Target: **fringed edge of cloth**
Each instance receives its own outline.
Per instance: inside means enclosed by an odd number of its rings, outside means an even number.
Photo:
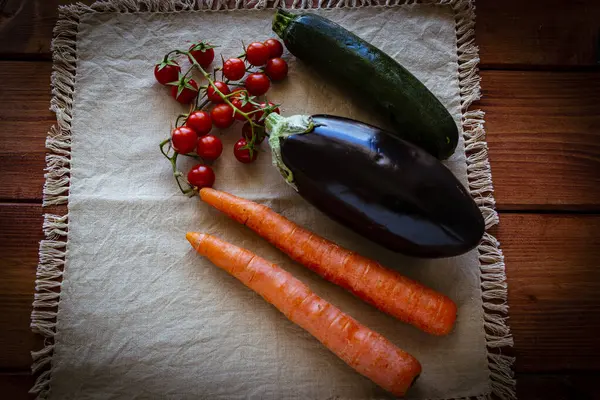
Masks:
[[[80,18],[88,13],[182,12],[197,11],[254,10],[281,8],[293,9],[415,6],[419,4],[430,4],[451,7],[455,14],[458,70],[462,114],[461,121],[467,157],[467,173],[470,192],[483,214],[487,230],[498,222],[484,127],[484,111],[470,109],[471,104],[480,98],[479,56],[475,40],[475,7],[472,0],[234,0],[103,0],[88,6],[80,3],[60,7],[52,43],[53,61],[51,110],[56,113],[57,123],[49,131],[46,142],[47,148],[45,182],[43,190],[43,206],[67,204],[70,181],[71,137],[72,108],[77,64],[76,40]],[[32,372],[38,375],[30,392],[38,395],[37,399],[46,399],[50,394],[52,374],[52,360],[62,277],[66,261],[68,229],[68,215],[45,214],[43,227],[46,237],[40,244],[35,295],[31,320],[31,330],[44,336],[46,342],[41,350],[32,352]],[[516,384],[513,371],[514,358],[500,353],[502,349],[514,345],[508,324],[507,288],[504,258],[498,241],[486,232],[478,248],[481,273],[481,285],[490,381],[489,391],[469,398],[480,400],[496,398],[503,400],[516,399]]]

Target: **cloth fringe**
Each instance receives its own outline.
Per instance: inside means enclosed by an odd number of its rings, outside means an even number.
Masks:
[[[467,156],[467,173],[470,193],[483,214],[486,230],[498,223],[499,219],[495,207],[491,171],[485,138],[484,121],[484,112],[480,110],[468,110],[473,102],[479,100],[481,95],[480,85],[478,48],[475,44],[475,7],[471,0],[456,0],[448,2],[455,10],[458,55],[458,71],[461,100],[463,136],[465,141],[465,149]],[[516,382],[513,371],[514,358],[498,353],[503,348],[512,347],[514,343],[507,321],[508,317],[508,299],[504,258],[499,243],[493,236],[486,232],[478,246],[480,265],[484,318],[484,325],[488,350],[488,365],[490,370],[491,392],[483,397],[505,400],[516,399]]]
[[[56,115],[57,123],[49,129],[46,141],[47,148],[45,181],[43,189],[43,206],[67,204],[70,181],[71,130],[72,108],[76,66],[76,38],[80,13],[66,7],[59,8],[59,16],[54,31],[54,37],[52,42],[53,60],[53,70],[51,78],[52,90],[50,108]],[[56,321],[66,252],[68,231],[68,215],[45,214],[43,225],[45,239],[40,242],[35,291],[30,326],[33,332],[40,334],[45,338],[43,348],[32,352],[32,373],[39,374],[29,393],[37,394],[37,399],[45,399],[49,396],[50,390]]]
[[[32,373],[43,371],[36,379],[35,383],[30,392],[38,395],[37,399],[46,399],[49,393],[51,374],[51,365],[54,347],[54,336],[56,332],[56,325],[57,309],[60,297],[60,291],[65,260],[67,242],[63,240],[67,235],[68,215],[60,216],[52,214],[44,214],[43,230],[46,238],[40,242],[39,257],[39,262],[36,275],[34,300],[30,326],[33,332],[42,335],[45,339],[44,347],[37,351],[31,352],[32,360]]]
[[[294,0],[290,3],[283,0],[100,0],[91,5],[75,4],[61,6],[52,44],[53,61],[51,110],[56,113],[57,123],[49,131],[46,143],[48,150],[43,199],[43,206],[67,204],[70,180],[71,122],[77,58],[76,39],[80,17],[87,13],[110,12],[121,13],[152,12],[215,11],[220,10],[282,8],[294,9],[315,8],[341,8],[411,6],[425,4],[449,6],[454,10],[456,22],[458,75],[461,101],[463,137],[465,141],[469,190],[484,217],[486,230],[498,223],[498,215],[494,208],[493,186],[485,136],[483,110],[469,110],[472,103],[481,97],[480,85],[478,48],[475,44],[475,8],[472,0]],[[40,373],[30,393],[38,394],[37,399],[47,399],[50,390],[56,321],[68,234],[68,216],[45,214],[43,228],[46,238],[40,244],[35,295],[31,320],[31,330],[46,337],[45,347],[32,353],[32,373]],[[494,398],[505,400],[516,399],[516,384],[512,368],[514,358],[498,353],[500,349],[514,344],[507,322],[508,314],[506,277],[503,255],[497,240],[486,232],[478,248],[481,272],[481,285],[491,385],[490,392],[468,399],[487,400]]]

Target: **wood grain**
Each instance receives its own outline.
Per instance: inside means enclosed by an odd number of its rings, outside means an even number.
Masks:
[[[36,398],[32,395],[28,394],[28,391],[33,387],[34,381],[34,376],[24,372],[22,373],[0,373],[0,392],[3,399],[18,400],[30,400]]]
[[[484,98],[480,105],[486,112],[488,139],[499,210],[536,210],[592,212],[600,211],[600,5],[598,0],[503,0],[477,0],[477,43],[480,48]],[[600,343],[596,338],[600,325],[600,277],[598,261],[600,254],[600,215],[503,214],[495,232],[502,243],[506,258],[509,287],[510,323],[514,336],[519,399],[543,400],[574,399],[581,400],[600,399],[598,383]],[[34,380],[27,372],[31,363],[29,351],[41,348],[41,339],[30,332],[29,323],[43,211],[40,205],[23,202],[41,202],[46,132],[55,119],[49,110],[51,62],[0,62],[0,242],[0,398],[32,399],[27,393]],[[2,0],[0,4],[0,60],[50,60],[50,42],[59,4],[69,4],[72,0]],[[563,70],[575,69],[580,72],[540,72],[536,70]],[[501,71],[507,69],[534,70],[529,72]]]
[[[516,366],[517,371],[549,371],[586,369],[599,370],[600,344],[596,333],[600,330],[600,263],[600,215],[578,215],[502,214],[496,237],[501,241],[506,260],[509,289],[510,323],[515,342]]]
[[[495,0],[478,0],[476,4],[477,8],[477,42],[480,47],[482,68],[525,68],[583,66],[594,67],[598,62],[598,37],[600,29],[600,2],[593,0],[566,1],[562,0],[505,0],[500,2]],[[50,59],[50,42],[59,4],[69,4],[70,0],[8,0],[3,3],[2,14],[0,21],[0,39],[0,54],[4,57]],[[88,4],[94,0],[84,0]]]
[[[483,68],[560,68],[576,66],[597,67],[599,62],[600,2],[595,0],[527,0],[505,0],[501,1],[489,0],[476,0],[477,21],[476,38],[479,48]]]
[[[539,72],[483,71],[482,75],[483,83],[483,99],[480,105],[486,112],[488,138],[497,203],[499,210],[519,210],[538,209],[596,211],[600,210],[600,149],[600,72],[577,73],[557,72]],[[54,116],[48,109],[50,99],[49,84],[51,65],[46,62],[0,62],[0,97],[7,100],[0,109],[0,166],[3,172],[0,176],[0,200],[41,200],[45,149],[44,144],[47,131],[54,121]]]
[[[600,280],[598,264],[600,257],[600,216],[558,215],[536,215],[504,214],[497,232],[506,256],[509,289],[510,321],[516,344],[517,372],[599,369],[600,346],[596,332],[600,331]],[[30,363],[29,352],[36,344],[36,339],[29,329],[29,324],[38,242],[41,238],[42,206],[25,204],[0,204],[0,220],[3,228],[0,232],[0,266],[5,278],[0,283],[0,351],[0,368],[26,368]]]
[[[0,269],[2,276],[0,283],[0,350],[0,369],[9,368],[27,369],[31,364],[30,350],[41,348],[41,339],[32,333],[29,328],[31,308],[33,300],[35,274],[38,261],[38,242],[43,239],[42,226],[43,219],[41,205],[17,204],[0,203]]]
[[[6,0],[0,3],[0,55],[4,59],[51,59],[50,46],[54,26],[58,16],[58,6],[75,2],[68,0]],[[82,0],[86,4],[91,4],[94,0]]]
[[[482,75],[483,98],[479,105],[486,113],[486,128],[496,199],[500,210],[516,209],[530,209],[581,210],[596,211],[600,209],[600,126],[600,73],[483,71]]]
[[[51,64],[46,62],[0,62],[0,98],[2,102],[0,109],[0,172],[0,200],[7,200],[16,199],[23,200],[27,199],[40,200],[44,180],[43,173],[45,166],[45,149],[44,145],[47,132],[50,127],[55,121],[54,113],[49,112]]]
[[[517,395],[520,400],[600,400],[600,389],[598,386],[598,374],[594,373],[576,372],[578,373],[548,374],[517,374]]]

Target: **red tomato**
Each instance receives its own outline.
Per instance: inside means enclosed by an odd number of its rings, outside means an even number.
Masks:
[[[203,68],[207,68],[212,62],[214,58],[214,51],[211,45],[203,42],[199,42],[201,43],[194,44],[188,49],[191,55]],[[190,58],[190,62],[194,62],[191,60]]]
[[[221,155],[223,148],[222,141],[217,137],[213,135],[207,135],[198,139],[196,153],[202,158],[206,160],[213,161],[217,159]]]
[[[243,60],[236,58],[229,58],[223,65],[223,73],[226,78],[230,80],[235,81],[240,80],[245,74],[246,70],[246,66]]]
[[[211,102],[216,103],[223,103],[223,100],[215,90],[211,84],[207,89],[207,97]],[[214,83],[215,85],[223,95],[226,95],[230,93],[230,90],[228,86],[224,82],[220,81],[215,81]]]
[[[246,113],[250,112],[254,110],[254,106],[251,102],[246,102],[246,104],[242,105],[244,100],[236,97],[231,100],[231,103],[239,110],[245,113]],[[247,119],[241,114],[236,111],[234,118],[238,120],[243,121]]]
[[[186,154],[192,152],[196,148],[197,140],[197,136],[195,132],[190,128],[186,126],[181,126],[181,127],[173,129],[171,136],[172,146],[178,153],[182,154]]]
[[[238,98],[244,96],[245,94],[249,94],[246,88],[242,87],[237,87],[231,91],[231,93],[242,92],[244,92],[237,95],[231,97]]]
[[[204,111],[194,111],[187,117],[186,125],[196,132],[197,136],[202,136],[207,134],[211,131],[212,127],[212,121],[210,116],[208,112]]]
[[[227,104],[223,103],[217,105],[211,110],[210,115],[213,122],[215,126],[222,129],[230,127],[234,123],[233,111],[232,107]]]
[[[187,179],[189,183],[193,186],[198,188],[211,187],[213,186],[215,179],[215,175],[213,171],[208,165],[198,164],[191,168],[187,175]]]
[[[264,126],[262,125],[258,125],[260,126],[255,126],[254,130],[254,134],[257,136],[255,142],[255,144],[260,144],[264,141],[265,135],[264,130]],[[252,139],[252,130],[251,126],[249,122],[247,122],[243,125],[242,130],[242,137],[249,143]]]
[[[268,77],[263,73],[253,73],[249,74],[245,81],[245,86],[248,91],[251,95],[258,96],[265,94],[268,90],[270,86],[270,81]]]
[[[189,79],[184,84],[180,83],[180,84],[176,86],[172,86],[171,92],[171,96],[179,102],[183,104],[188,104],[194,101],[197,95],[198,91],[198,85],[193,79]]]
[[[286,61],[281,58],[271,58],[267,63],[265,70],[266,74],[274,81],[278,81],[283,79],[287,76],[288,72],[288,66]]]
[[[274,58],[281,57],[283,53],[283,47],[280,41],[272,38],[265,41],[264,44],[269,50],[269,52],[270,58]]]
[[[259,42],[253,42],[247,47],[246,52],[246,58],[249,63],[255,66],[261,66],[265,64],[268,60],[270,55],[270,51],[268,47],[264,44]]]
[[[245,138],[241,138],[235,143],[234,148],[234,155],[239,162],[244,163],[250,163],[256,160],[257,157],[259,153],[255,150],[250,151],[250,149],[246,148],[248,144]]]
[[[264,102],[260,104],[260,110],[262,111],[258,111],[254,114],[255,116],[255,120],[258,121],[264,121],[267,115],[271,113],[275,113],[280,114],[280,109],[277,107],[275,107],[275,104],[269,101],[268,104]],[[263,119],[263,115],[265,115],[264,117]]]
[[[173,60],[170,60],[156,65],[154,69],[154,74],[157,81],[161,84],[165,85],[169,83],[178,81],[181,70],[180,66]]]

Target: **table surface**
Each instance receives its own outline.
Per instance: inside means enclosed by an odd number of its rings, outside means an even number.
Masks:
[[[518,357],[515,366],[518,396],[523,399],[600,399],[600,388],[596,385],[600,372],[600,235],[600,0],[533,0],[478,0],[476,40],[480,48],[483,98],[476,106],[486,111],[486,129],[500,224],[492,232],[500,240],[505,255],[509,289],[510,323],[515,343],[510,353]],[[42,212],[61,212],[60,207],[42,211],[41,203],[46,133],[56,119],[49,110],[51,61],[50,42],[58,4],[67,4],[66,0],[0,0],[0,273],[0,397],[13,399],[30,398],[26,391],[32,386],[30,350],[41,348],[42,342],[29,328],[39,241],[42,237]]]

